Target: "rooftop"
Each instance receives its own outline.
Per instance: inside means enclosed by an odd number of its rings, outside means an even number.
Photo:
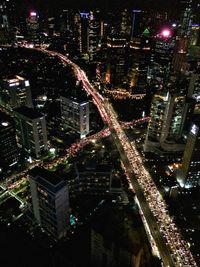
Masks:
[[[35,180],[41,185],[51,192],[55,193],[65,186],[66,185],[65,181],[54,173],[47,170],[43,168],[37,166],[28,172],[29,176],[30,177]]]
[[[28,118],[32,119],[36,119],[44,116],[36,110],[25,106],[23,106],[15,109],[14,108],[14,112],[18,113]]]

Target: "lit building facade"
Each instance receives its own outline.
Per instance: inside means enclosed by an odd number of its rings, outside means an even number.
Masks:
[[[89,19],[90,13],[82,12],[79,14],[77,14],[77,21],[76,23],[78,27],[78,33],[79,47],[80,53],[87,53],[89,49]]]
[[[27,32],[28,36],[30,41],[36,44],[37,43],[39,43],[39,16],[35,11],[31,11],[27,19],[26,18]]]
[[[141,35],[142,31],[142,19],[143,11],[138,9],[139,10],[135,9],[137,10],[132,10],[132,15],[131,36],[131,40],[135,37],[139,37]]]
[[[122,192],[121,189],[121,184],[118,188],[113,186],[114,174],[112,169],[109,165],[103,164],[84,164],[86,165],[81,164],[77,164],[76,166],[75,164],[75,179],[69,179],[68,183],[71,196],[86,196],[90,195],[103,196],[115,194],[119,194]]]
[[[182,165],[180,169],[177,173],[177,179],[181,186],[188,188],[193,187],[200,186],[200,128],[199,124],[195,123],[194,122],[191,126],[190,133],[189,133],[183,156]]]
[[[76,87],[72,94],[68,95],[66,92],[66,95],[60,97],[61,111],[61,117],[62,125],[64,129],[70,128],[72,129],[79,134],[80,134],[80,138],[82,138],[86,137],[89,133],[89,102],[85,93],[80,87],[80,89],[79,93],[77,88]]]
[[[127,51],[128,47],[126,38],[118,36],[114,37],[113,35],[113,37],[109,37],[107,41],[107,52],[106,73],[106,82],[110,83],[115,86],[123,84],[124,79],[127,73],[128,64]]]
[[[96,18],[97,14],[93,12],[90,12],[89,21],[88,38],[88,45],[89,45],[88,49],[90,61],[92,61],[96,59],[96,55],[98,50],[99,50],[100,38],[101,28],[100,21]]]
[[[128,73],[129,83],[130,87],[135,87],[137,90],[137,92],[145,92],[147,83],[147,79],[148,67],[150,63],[151,47],[151,38],[146,37],[142,37],[136,38],[132,38],[132,39],[129,45],[129,61],[128,65],[129,65],[128,69]]]
[[[37,111],[33,109],[26,107],[22,107],[15,109],[14,112],[16,128],[17,135],[18,145],[26,151],[26,152],[34,157],[38,158],[43,155],[48,151],[47,135],[46,126],[46,121],[45,116],[41,114]]]
[[[48,170],[37,167],[34,167],[28,174],[30,185],[31,193],[33,210],[35,218],[38,224],[48,233],[55,239],[59,239],[64,237],[67,235],[67,231],[69,227],[69,199],[68,188],[65,181],[60,178],[53,173],[48,171]]]
[[[194,106],[194,101],[190,101],[183,95],[175,93],[170,93],[169,91],[158,94],[155,94],[152,101],[150,116],[151,117],[149,122],[148,127],[146,138],[144,146],[144,151],[147,152],[170,151],[174,152],[183,151],[185,146],[182,140],[182,137],[186,126],[189,122],[190,118],[189,113],[191,116]]]
[[[26,106],[30,108],[32,108],[33,107],[31,91],[29,80],[24,79],[23,77],[17,75],[12,78],[3,79],[0,88],[0,97],[1,105],[7,109],[7,110],[11,110],[22,106]]]
[[[156,83],[156,85],[163,83],[169,78],[169,76],[171,65],[172,58],[175,44],[174,39],[169,37],[171,36],[166,37],[162,35],[164,33],[160,32],[162,33],[155,39],[155,44],[152,50],[151,62],[149,67],[148,74],[148,81]]]
[[[17,145],[16,136],[16,135],[13,122],[10,117],[6,116],[4,113],[0,112],[0,167],[2,170],[6,169],[6,170],[13,166],[17,164],[19,159],[19,150]]]
[[[1,0],[0,5],[0,22],[1,28],[13,28],[11,27],[15,26],[15,11],[14,4],[13,0]]]

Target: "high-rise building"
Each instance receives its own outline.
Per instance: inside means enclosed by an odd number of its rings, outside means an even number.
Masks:
[[[124,9],[121,14],[120,30],[120,35],[124,36],[128,36],[126,37],[130,36],[131,28],[131,23],[130,18],[131,20],[130,16],[131,17],[128,10],[126,9]]]
[[[89,36],[88,32],[89,28],[89,19],[90,13],[86,12],[81,12],[78,17],[78,14],[77,17],[78,32],[79,36],[78,35],[79,42],[79,47],[80,53],[86,53],[88,52],[89,44]]]
[[[200,125],[194,122],[191,126],[190,133],[189,133],[183,156],[182,165],[179,171],[177,171],[177,179],[181,186],[188,188],[193,187],[200,186]]]
[[[26,19],[27,31],[28,37],[30,41],[36,44],[40,43],[39,42],[39,16],[36,11],[31,11],[29,14],[28,18]]]
[[[159,33],[155,39],[155,44],[152,50],[151,63],[149,67],[148,76],[148,81],[156,83],[156,87],[159,84],[164,83],[169,77],[170,70],[171,68],[171,64],[173,53],[175,43],[173,38],[171,38],[171,34],[172,34],[170,29],[166,28],[167,29],[164,29]]]
[[[188,0],[183,4],[185,4],[185,8],[183,13],[182,15],[181,24],[179,32],[179,36],[185,36],[189,37],[191,33],[192,20],[193,16],[192,3],[193,0]]]
[[[142,15],[143,11],[138,9],[134,10],[132,10],[132,17],[131,34],[131,40],[135,37],[139,37],[142,33]]]
[[[129,48],[129,64],[128,71],[129,83],[130,87],[135,87],[138,93],[139,92],[145,92],[146,87],[147,83],[147,77],[148,67],[150,63],[151,53],[151,47],[152,41],[151,43],[151,38],[144,36],[136,38],[135,39],[134,37],[130,43]]]
[[[144,152],[171,152],[176,152],[184,150],[183,134],[186,129],[186,124],[188,124],[195,104],[191,99],[187,98],[185,94],[181,94],[180,92],[175,92],[165,91],[154,95],[151,108],[150,117],[151,117],[149,123],[145,142],[144,147]]]
[[[15,11],[14,4],[13,0],[1,0],[0,3],[0,22],[1,28],[13,28],[11,27],[15,26]]]
[[[188,37],[177,37],[175,43],[175,47],[172,61],[173,67],[175,71],[185,71],[187,66],[186,62],[187,60],[186,56],[187,57],[189,41]]]
[[[17,163],[19,159],[19,152],[16,139],[16,135],[14,127],[14,123],[10,117],[1,112],[0,113],[0,168],[3,170],[7,170],[11,167],[17,164]]]
[[[32,98],[29,80],[26,80],[25,78],[15,75],[17,76],[15,76],[11,78],[6,78],[2,80],[0,88],[0,102],[2,106],[9,110],[23,106],[28,106],[26,107],[32,108],[33,107]]]
[[[59,239],[65,237],[67,233],[69,226],[69,199],[68,188],[65,181],[58,176],[48,170],[37,167],[34,167],[28,174],[30,185],[31,193],[33,209],[34,215],[37,222],[41,227],[55,239]]]
[[[99,51],[100,37],[100,30],[101,30],[100,26],[100,22],[97,17],[97,13],[95,12],[90,12],[89,21],[88,38],[88,45],[89,45],[88,49],[90,61],[91,61],[95,60],[98,49]]]
[[[97,164],[94,162],[88,162],[85,164],[76,164],[74,170],[75,171],[73,179],[69,177],[69,179],[68,183],[71,196],[79,196],[96,195],[104,196],[108,195],[117,194],[119,195],[122,191],[121,190],[121,185],[119,182],[115,187],[115,184],[116,178],[112,169],[108,164]]]
[[[26,107],[21,107],[14,110],[16,129],[18,140],[18,145],[23,148],[26,152],[34,157],[38,158],[44,154],[48,151],[47,135],[46,128],[46,123],[45,116],[41,114],[37,111],[33,109]]]
[[[127,51],[128,47],[126,38],[119,36],[112,36],[108,38],[107,43],[107,52],[106,73],[106,82],[111,83],[113,86],[122,85],[124,81],[125,76],[127,75],[128,63]]]
[[[64,95],[60,97],[61,107],[61,116],[62,124],[64,129],[70,128],[77,132],[79,135],[80,133],[80,138],[82,138],[87,137],[85,136],[89,134],[89,102],[86,94],[82,87],[80,84],[75,87],[69,95],[66,91],[65,95]]]

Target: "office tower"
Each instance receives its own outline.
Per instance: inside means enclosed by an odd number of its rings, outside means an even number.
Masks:
[[[88,52],[89,42],[88,34],[89,24],[89,19],[90,13],[86,12],[80,12],[80,14],[77,14],[76,17],[76,24],[78,28],[78,33],[79,47],[80,53],[86,53]]]
[[[29,40],[30,41],[34,43],[34,44],[38,44],[39,42],[39,16],[36,11],[31,11],[29,14],[28,18],[26,19],[27,31],[28,36]]]
[[[129,49],[129,63],[128,72],[129,86],[135,88],[133,92],[134,94],[134,91],[141,92],[145,92],[147,83],[147,79],[148,67],[150,63],[151,54],[152,42],[150,37],[142,36],[143,37],[133,38],[131,42],[130,40]]]
[[[121,195],[119,194],[123,191],[121,191],[121,184],[119,183],[115,185],[116,178],[111,167],[107,164],[97,164],[96,162],[90,161],[92,162],[87,162],[84,164],[76,164],[74,167],[74,171],[73,180],[71,176],[68,181],[70,194],[72,196],[84,196],[93,195],[98,196],[96,195],[103,196],[115,194]]]
[[[132,17],[131,34],[131,38],[130,38],[132,41],[132,38],[137,37],[139,37],[142,33],[142,19],[143,11],[141,10],[132,10]]]
[[[152,52],[151,63],[149,67],[148,75],[148,79],[150,83],[153,82],[155,83],[158,88],[158,85],[165,82],[169,77],[170,70],[171,68],[171,64],[173,53],[175,43],[173,38],[171,37],[172,33],[170,29],[166,28],[167,29],[164,28],[156,37],[154,41],[155,41],[154,48],[153,46]]]
[[[181,21],[181,25],[179,30],[179,34],[178,34],[179,36],[190,37],[191,31],[192,21],[193,15],[192,4],[192,0],[188,0],[183,4],[185,4],[185,8],[182,15]]]
[[[128,67],[127,60],[128,62],[127,55],[127,49],[128,47],[126,38],[119,36],[110,36],[107,40],[107,52],[106,73],[106,82],[110,83],[114,86],[122,85],[124,81],[124,79],[127,73],[127,65]]]
[[[182,139],[183,134],[186,129],[192,114],[194,107],[195,102],[191,99],[186,97],[186,93],[182,93],[178,90],[174,92],[168,90],[155,94],[153,98],[152,103],[150,114],[150,119],[149,123],[145,142],[144,147],[144,152],[156,152],[160,153],[169,152],[169,151],[174,152],[183,151],[184,147],[184,143]]]
[[[32,202],[34,215],[37,222],[41,227],[55,239],[59,239],[66,236],[69,225],[69,203],[68,188],[65,181],[59,177],[55,174],[45,169],[36,167],[29,171],[28,175],[30,183]]]
[[[99,21],[97,16],[97,12],[90,12],[89,19],[88,37],[88,49],[90,61],[92,61],[96,59],[96,55],[98,50],[99,50],[100,40],[100,29],[101,31],[100,25],[100,21]]]
[[[28,106],[26,107],[33,108],[32,99],[30,85],[29,81],[22,77],[17,75],[11,78],[7,78],[3,79],[0,88],[0,97],[1,105],[7,109],[10,110],[23,106]]]
[[[89,102],[86,94],[84,90],[83,89],[81,84],[77,84],[75,88],[70,93],[66,92],[65,94],[60,97],[61,109],[61,119],[64,130],[65,129],[69,128],[74,130],[76,133],[80,134],[80,138],[84,138],[88,133],[89,135]]]
[[[188,188],[193,187],[200,186],[200,125],[196,123],[192,123],[190,131],[185,148],[182,163],[180,170],[178,170],[177,175],[177,179],[181,186],[184,187]]]
[[[16,109],[14,109],[14,114],[15,118],[16,128],[18,140],[18,145],[24,149],[27,153],[34,157],[38,158],[44,154],[48,151],[47,137],[45,116],[41,114],[37,111],[33,109],[24,106]]]
[[[17,164],[17,163],[19,159],[19,151],[17,146],[16,135],[13,120],[8,116],[1,112],[0,113],[0,167],[3,171],[4,169],[8,170],[11,167]]]
[[[0,22],[1,28],[10,28],[14,27],[16,23],[15,22],[15,11],[14,4],[13,0],[1,0],[0,5]]]
[[[188,37],[180,37],[180,36],[176,38],[174,51],[172,60],[172,64],[175,71],[179,72],[180,71],[184,72],[186,70],[187,66],[187,57],[189,41]]]
[[[66,31],[70,31],[70,22],[69,18],[70,19],[69,17],[70,13],[69,15],[69,10],[62,10],[60,17],[60,31],[61,33],[65,33]]]
[[[131,24],[129,11],[126,9],[124,9],[121,14],[120,32],[120,35],[128,37],[129,35],[130,37],[131,28]]]

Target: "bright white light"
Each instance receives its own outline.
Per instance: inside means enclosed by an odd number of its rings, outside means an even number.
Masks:
[[[6,127],[7,125],[8,127],[8,122],[2,122],[1,125]]]
[[[35,12],[30,12],[30,16],[37,16],[37,13]]]
[[[162,35],[162,36],[166,38],[170,36],[171,35],[171,31],[168,29],[164,29],[164,31],[163,29],[161,33]]]
[[[30,85],[29,81],[27,80],[26,79],[25,84],[26,87]]]
[[[54,154],[55,154],[56,149],[54,148],[50,148],[50,152]]]

